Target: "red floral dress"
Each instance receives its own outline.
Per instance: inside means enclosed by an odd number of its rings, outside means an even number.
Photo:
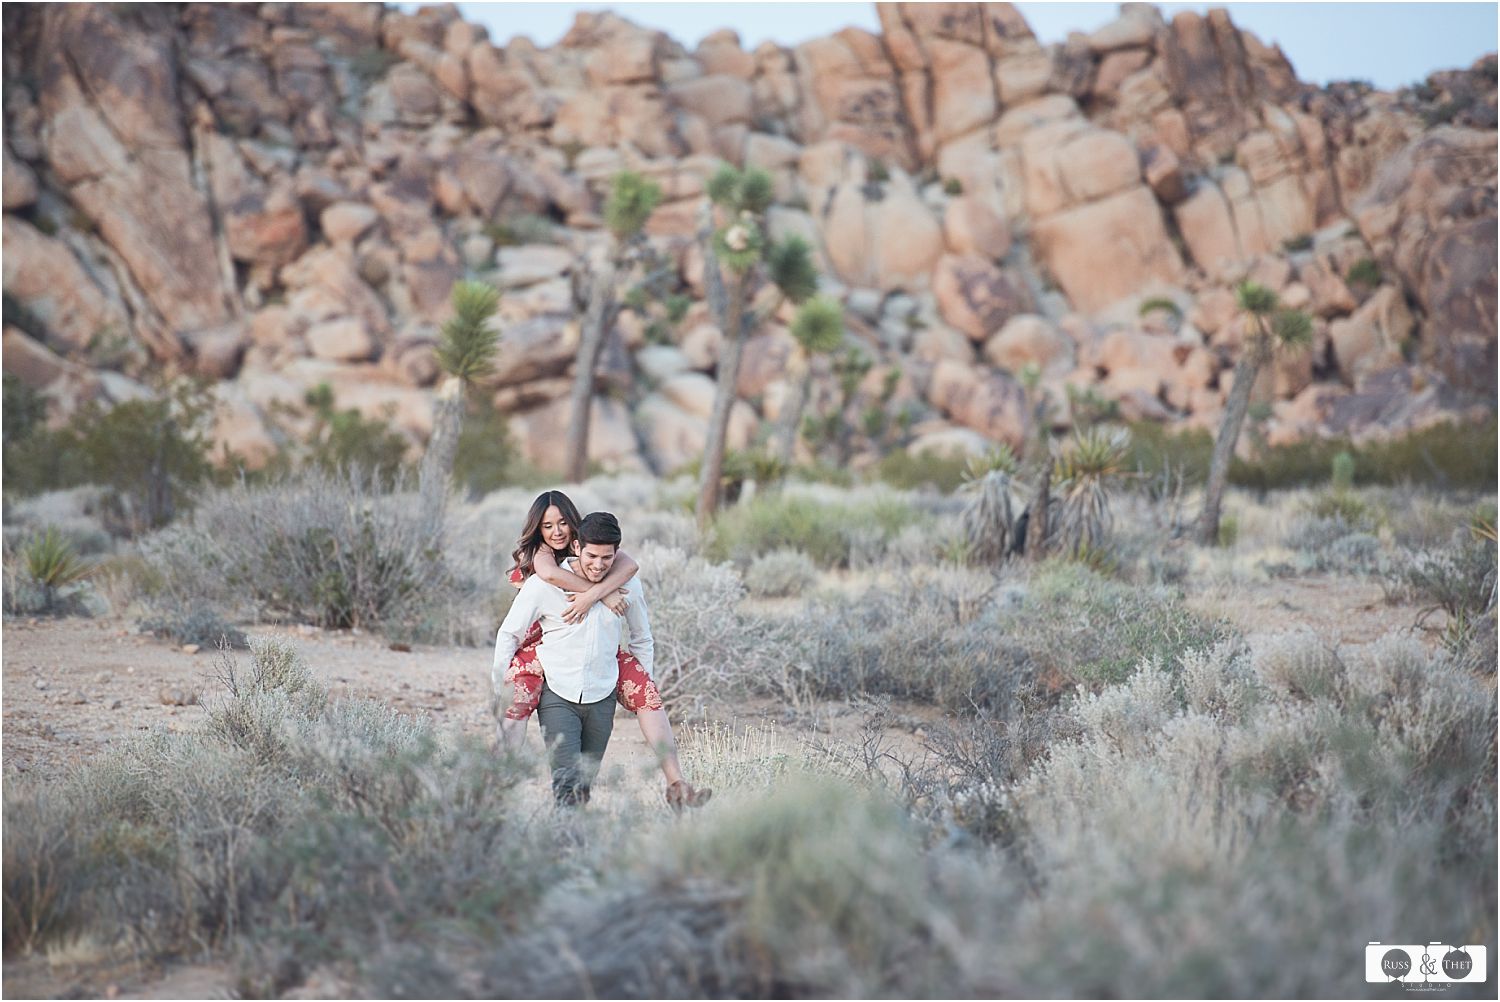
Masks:
[[[539,649],[543,637],[539,622],[532,624],[506,670],[505,681],[513,687],[513,703],[503,712],[506,719],[527,720],[538,706],[544,681],[543,667],[539,659]],[[634,655],[621,649],[617,654],[619,672],[616,693],[618,702],[633,713],[648,709],[663,709],[663,703],[655,683]],[[510,581],[518,585],[524,580],[519,568],[510,571]]]

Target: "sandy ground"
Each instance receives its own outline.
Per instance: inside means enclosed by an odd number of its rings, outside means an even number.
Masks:
[[[184,729],[201,725],[207,703],[220,693],[218,651],[192,651],[137,633],[121,619],[12,620],[0,635],[0,660],[3,664],[3,766],[5,777],[54,778],[131,735],[157,727]],[[380,637],[303,628],[250,630],[252,636],[282,636],[294,643],[311,669],[334,692],[385,701],[400,711],[429,718],[441,728],[488,735],[494,729],[487,701],[489,653],[481,649],[426,647],[396,652]],[[1421,609],[1387,605],[1377,584],[1308,576],[1260,583],[1210,586],[1188,593],[1188,605],[1201,614],[1229,619],[1249,640],[1299,626],[1309,627],[1327,642],[1356,647],[1392,631],[1412,629]],[[50,957],[4,958],[5,994],[9,997],[118,997],[183,998],[230,997],[234,987],[224,966],[184,963],[164,971],[93,963],[56,950]],[[662,781],[631,717],[621,711],[596,794],[602,809],[623,798],[660,803]],[[707,722],[781,730],[793,742],[807,721],[787,722],[776,706],[761,704],[711,712]],[[922,721],[936,715],[930,708],[902,707],[890,740],[907,751],[918,749]],[[845,705],[820,708],[819,724],[835,737],[854,738],[860,728],[860,715]],[[532,781],[537,804],[547,803],[546,776],[541,766]],[[538,728],[531,726],[527,741],[540,750]],[[679,724],[687,745],[693,735]],[[248,665],[247,652],[234,655]]]

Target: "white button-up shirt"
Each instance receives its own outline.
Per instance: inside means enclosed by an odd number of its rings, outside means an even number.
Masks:
[[[495,694],[504,699],[505,671],[533,622],[540,621],[543,637],[539,661],[548,686],[560,697],[576,703],[593,703],[612,695],[618,680],[617,654],[623,635],[628,638],[628,646],[648,675],[652,672],[654,648],[646,606],[639,586],[633,580],[625,585],[628,605],[626,616],[618,616],[601,602],[594,605],[581,623],[567,624],[561,617],[569,606],[565,592],[533,574],[524,582],[497,633],[491,676]]]

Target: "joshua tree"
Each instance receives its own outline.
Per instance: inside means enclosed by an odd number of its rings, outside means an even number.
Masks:
[[[499,333],[489,324],[500,303],[498,290],[482,282],[458,281],[452,287],[451,298],[454,314],[442,327],[436,351],[437,361],[447,376],[439,391],[434,417],[434,428],[421,464],[419,486],[430,527],[434,529],[441,524],[462,425],[466,391],[476,380],[493,371]]]
[[[816,292],[816,276],[805,241],[791,240],[768,246],[764,233],[763,217],[773,198],[773,181],[767,172],[754,168],[742,171],[725,164],[710,180],[707,191],[712,204],[724,215],[724,223],[714,230],[711,216],[700,235],[707,243],[710,233],[712,254],[705,253],[705,284],[724,339],[716,374],[716,390],[700,477],[697,511],[700,528],[706,528],[718,508],[729,424],[745,338],[787,301],[801,304]],[[752,307],[752,294],[761,277],[769,280],[768,304],[762,310]],[[720,263],[728,272],[727,281],[719,269]]]
[[[1108,490],[1111,482],[1125,472],[1125,463],[1130,435],[1122,428],[1106,429],[1095,427],[1075,433],[1071,445],[1058,457],[1055,469],[1056,502],[1054,531],[1070,556],[1085,558],[1099,549],[1112,527]]]
[[[820,297],[806,301],[800,308],[791,327],[791,333],[798,346],[792,367],[801,371],[794,385],[794,395],[785,407],[776,454],[783,467],[791,465],[796,439],[810,393],[813,371],[813,361],[816,356],[831,354],[843,341],[844,331],[842,307],[834,300]],[[788,244],[800,240],[789,238]]]
[[[619,274],[631,266],[631,254],[639,242],[643,226],[661,199],[661,188],[637,172],[624,171],[614,175],[610,196],[605,205],[605,221],[613,239],[613,246],[590,276],[579,350],[570,400],[570,418],[566,448],[566,478],[571,481],[582,480],[586,472],[588,433],[597,363],[608,331],[618,310],[616,287]]]
[[[1200,543],[1211,545],[1218,540],[1222,497],[1235,447],[1249,406],[1252,389],[1260,373],[1278,348],[1295,349],[1311,343],[1312,323],[1306,313],[1281,308],[1276,294],[1261,284],[1245,281],[1237,289],[1238,306],[1244,315],[1244,341],[1239,359],[1233,371],[1233,382],[1211,458],[1203,510],[1199,519],[1197,535]]]
[[[971,457],[965,472],[965,481],[961,489],[971,496],[961,515],[962,539],[966,553],[976,562],[993,564],[1001,562],[1010,552],[1016,520],[1012,496],[1013,478],[1020,466],[1010,446],[1003,444],[982,459]]]

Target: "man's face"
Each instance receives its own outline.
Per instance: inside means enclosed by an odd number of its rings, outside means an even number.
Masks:
[[[594,584],[602,581],[612,566],[616,556],[617,548],[614,544],[583,544],[579,550],[579,562],[582,576]]]

